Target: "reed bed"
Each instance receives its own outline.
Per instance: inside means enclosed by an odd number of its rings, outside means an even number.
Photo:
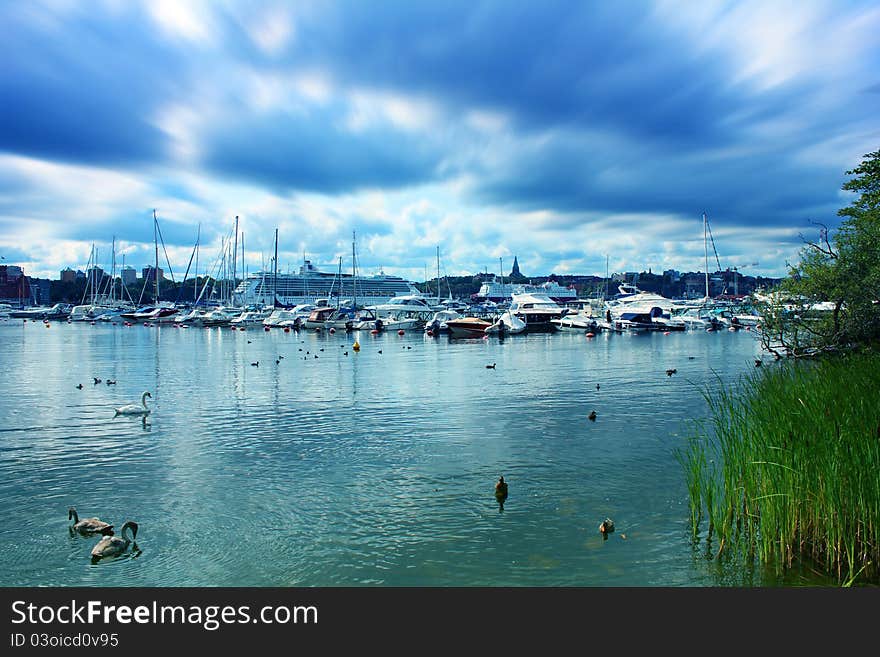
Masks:
[[[780,362],[747,375],[736,388],[724,387],[717,393],[704,393],[710,407],[709,421],[697,427],[687,447],[678,453],[687,479],[694,537],[700,537],[705,521],[707,541],[717,541],[717,556],[731,549],[780,569],[790,568],[795,560],[807,560],[845,585],[880,582],[880,353],[860,353],[808,362]]]

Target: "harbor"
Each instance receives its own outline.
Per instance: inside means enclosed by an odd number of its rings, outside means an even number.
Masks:
[[[2,530],[4,586],[433,586],[771,585],[817,581],[815,575],[793,572],[784,581],[764,572],[707,562],[704,545],[690,537],[687,489],[675,454],[706,409],[703,391],[752,371],[761,346],[752,332],[601,333],[591,340],[581,332],[529,333],[505,339],[461,339],[427,336],[424,331],[399,333],[211,329],[186,331],[170,325],[55,323],[0,321],[3,370],[13,372],[0,407],[0,508],[4,515],[28,518],[28,532],[7,524]],[[98,539],[68,534],[68,507],[120,526],[126,519],[138,522],[137,553],[95,565],[88,554]],[[149,390],[149,416],[114,416],[115,407],[139,400]],[[509,494],[501,509],[492,489],[501,474],[509,484]],[[596,527],[609,516],[617,529],[605,539]]]

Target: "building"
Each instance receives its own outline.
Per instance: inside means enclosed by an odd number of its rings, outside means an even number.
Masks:
[[[155,282],[156,279],[154,273],[155,269],[153,265],[148,265],[142,269],[142,276],[145,283],[150,282]],[[160,282],[165,280],[163,270],[160,266],[158,269],[158,276]]]
[[[61,271],[59,281],[67,283],[72,283],[76,281],[78,272],[68,267]]]
[[[515,255],[513,266],[510,274],[510,278],[515,278],[522,277],[518,263],[517,258]]]
[[[16,304],[24,303],[28,303],[30,298],[30,284],[21,267],[10,265],[0,265],[0,302]]]
[[[124,266],[121,271],[121,277],[123,285],[127,286],[131,285],[136,284],[137,280],[137,275],[136,271],[133,267],[129,266]]]
[[[34,305],[51,305],[51,279],[46,278],[44,279],[41,278],[27,277],[30,290],[30,303]]]

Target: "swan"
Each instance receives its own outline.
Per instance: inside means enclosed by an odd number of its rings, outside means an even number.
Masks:
[[[107,535],[113,535],[113,525],[105,522],[96,517],[79,519],[76,509],[73,507],[69,507],[68,520],[72,519],[74,523],[70,528],[84,535],[87,535],[99,533]]]
[[[146,391],[142,394],[141,405],[133,403],[115,409],[116,415],[113,417],[120,415],[140,415],[147,416],[151,411],[146,406],[146,398],[151,396],[150,392]]]
[[[105,536],[92,548],[91,555],[94,561],[104,557],[111,557],[118,556],[124,553],[131,543],[135,540],[138,529],[138,523],[129,520],[124,523],[121,532],[121,536]],[[126,532],[131,529],[131,538],[127,537]]]

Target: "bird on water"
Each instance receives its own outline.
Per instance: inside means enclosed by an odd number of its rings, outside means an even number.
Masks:
[[[124,523],[121,532],[121,536],[105,536],[95,545],[91,551],[92,560],[96,561],[102,558],[118,556],[124,553],[134,541],[136,537],[138,529],[138,523],[129,520]],[[127,535],[130,529],[131,535],[131,539]]]
[[[496,363],[494,363],[490,365],[486,365],[486,368],[489,369],[496,369]]]
[[[597,413],[594,411],[590,411],[592,412],[588,415],[588,419],[592,421],[595,421],[597,417]]]
[[[79,519],[76,509],[71,506],[68,512],[68,519],[73,521],[72,530],[84,535],[100,534],[113,535],[113,525],[103,521],[96,517]]]
[[[671,377],[671,376],[677,372],[677,369],[667,369],[666,372],[667,376]]]
[[[146,391],[142,395],[141,404],[139,405],[135,403],[125,405],[115,409],[115,416],[122,415],[141,415],[146,416],[151,412],[146,405],[146,398],[151,396],[151,392]]]

